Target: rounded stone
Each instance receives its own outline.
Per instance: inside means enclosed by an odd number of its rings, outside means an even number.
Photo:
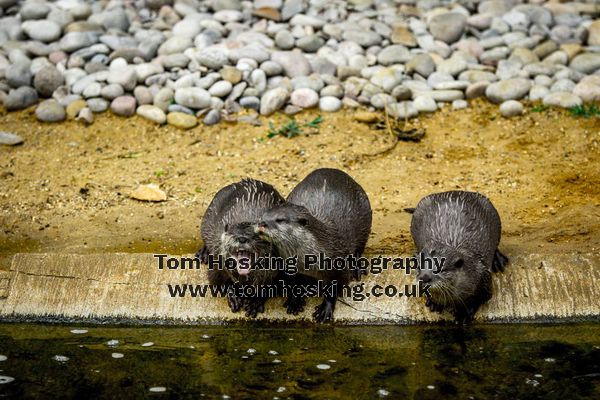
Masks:
[[[60,37],[61,33],[61,28],[56,22],[47,20],[32,20],[30,21],[25,21],[22,25],[23,31],[32,39],[47,43],[52,42],[56,40]]]
[[[91,98],[86,100],[89,109],[94,113],[100,113],[105,111],[108,109],[109,105],[108,101],[102,98]]]
[[[172,89],[168,88],[161,88],[154,97],[153,104],[165,112],[167,111],[169,106],[174,98],[174,93]]]
[[[42,97],[48,97],[52,96],[53,92],[60,86],[64,84],[64,79],[63,75],[59,72],[57,68],[51,65],[49,65],[44,67],[38,71],[34,78],[34,87]]]
[[[266,91],[263,95],[261,99],[260,112],[261,115],[270,115],[276,111],[283,107],[289,96],[288,91],[283,88],[278,87],[273,89]]]
[[[313,53],[320,49],[325,43],[323,39],[317,35],[313,34],[314,35],[309,35],[304,37],[297,40],[296,46],[304,51],[309,53]]]
[[[437,109],[437,105],[435,101],[431,96],[425,95],[419,95],[413,100],[413,104],[417,111],[422,112],[435,112]]]
[[[277,47],[283,50],[288,50],[293,48],[295,43],[294,37],[293,36],[289,31],[285,30],[280,30],[275,36],[275,43]]]
[[[80,99],[76,99],[76,100],[70,102],[66,107],[66,113],[68,118],[71,119],[75,118],[83,108],[87,105],[85,100]]]
[[[342,104],[341,100],[336,97],[330,96],[324,96],[326,97],[322,97],[319,101],[319,107],[321,111],[326,112],[335,112],[341,109],[342,105]]]
[[[218,124],[220,121],[220,114],[219,110],[213,109],[206,114],[206,115],[203,120],[204,125],[210,126],[213,125]]]
[[[65,109],[61,106],[59,102],[53,99],[49,99],[42,102],[37,106],[35,113],[38,120],[44,122],[57,122],[65,120],[66,116]]]
[[[17,88],[24,86],[30,86],[32,78],[32,74],[30,70],[30,64],[25,62],[17,62],[7,67],[5,73],[5,77],[7,82],[10,87]]]
[[[315,90],[308,88],[301,88],[293,91],[290,96],[291,104],[297,106],[304,108],[311,108],[316,106],[319,102],[319,96]]]
[[[164,124],[166,121],[166,115],[164,111],[157,107],[149,104],[145,104],[138,107],[136,111],[137,115],[154,122],[160,124]]]
[[[114,99],[111,103],[110,107],[112,112],[120,116],[131,116],[135,113],[136,109],[136,101],[134,97],[128,95],[124,96],[120,96]]]
[[[392,45],[386,47],[377,55],[377,59],[380,64],[386,66],[393,64],[406,63],[413,58],[409,50],[405,46],[401,45]]]
[[[224,80],[216,82],[212,85],[208,91],[210,95],[218,97],[222,97],[226,96],[232,91],[233,87],[233,85],[228,81]]]
[[[509,100],[504,102],[500,106],[500,112],[503,117],[509,118],[515,116],[522,115],[524,110],[523,105],[519,101],[513,100]]]
[[[181,88],[176,90],[174,97],[175,101],[180,105],[194,109],[202,109],[208,107],[210,104],[210,93],[204,89],[196,87],[189,87],[187,88]]]
[[[8,95],[4,98],[4,106],[8,111],[17,110],[23,109],[31,106],[37,102],[38,98],[37,92],[31,87],[27,86],[23,86],[16,89],[10,91]]]
[[[167,116],[167,120],[168,124],[176,127],[182,129],[190,129],[196,126],[198,122],[195,116],[186,113],[180,112],[170,112]]]
[[[449,44],[457,41],[462,35],[465,29],[467,17],[462,14],[455,12],[449,12],[436,15],[429,21],[429,30],[434,38]]]
[[[572,93],[568,92],[555,92],[551,93],[544,97],[543,104],[549,106],[555,106],[563,108],[570,108],[582,105],[582,99]]]
[[[492,83],[487,88],[485,93],[487,98],[492,102],[498,104],[508,100],[518,100],[526,96],[531,88],[531,84],[530,80],[522,78],[514,78]]]

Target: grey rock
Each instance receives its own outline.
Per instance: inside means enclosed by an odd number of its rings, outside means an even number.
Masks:
[[[100,96],[102,87],[100,83],[93,81],[86,86],[81,93],[82,94],[84,98],[94,98]]]
[[[215,83],[210,87],[208,91],[210,95],[218,97],[224,97],[228,95],[232,90],[233,89],[233,85],[229,82],[224,80],[222,80]]]
[[[12,146],[20,144],[24,142],[23,138],[20,136],[13,133],[8,132],[0,131],[0,145],[7,145]]]
[[[319,109],[324,112],[335,112],[340,110],[342,106],[342,104],[341,100],[336,97],[330,96],[324,96],[326,97],[322,97],[319,101]]]
[[[583,102],[578,96],[572,93],[568,92],[555,92],[549,94],[545,96],[543,100],[543,104],[549,106],[555,106],[563,108],[571,108],[576,106],[580,106]]]
[[[276,88],[266,91],[261,99],[260,112],[261,115],[270,115],[276,111],[283,107],[289,96],[288,91],[282,88]]]
[[[419,95],[413,100],[413,104],[417,111],[422,112],[433,112],[437,110],[437,105],[435,101],[431,96],[425,95]]]
[[[456,12],[450,12],[448,13],[438,14],[431,19],[429,23],[429,30],[435,39],[443,41],[448,44],[456,42],[462,35],[465,29],[467,18],[461,14]]]
[[[203,120],[203,124],[210,126],[210,125],[214,125],[220,122],[220,112],[215,109],[211,109],[206,115]]]
[[[401,45],[393,45],[385,47],[377,56],[377,59],[380,64],[386,66],[393,64],[405,63],[411,60],[412,56],[409,50],[405,46]]]
[[[269,77],[282,74],[283,70],[283,67],[279,64],[273,61],[268,60],[264,62],[260,65],[260,69],[264,71],[267,77]]]
[[[570,64],[570,67],[579,72],[590,74],[600,69],[600,53],[583,53],[574,57]]]
[[[153,100],[153,104],[160,109],[165,112],[168,110],[168,106],[170,105],[174,98],[174,93],[172,89],[168,88],[161,88],[155,95]]]
[[[64,107],[61,106],[58,101],[53,99],[49,99],[42,102],[37,106],[35,111],[36,117],[39,121],[46,122],[57,122],[65,120],[66,114]]]
[[[292,91],[290,98],[291,104],[303,108],[311,108],[315,106],[319,103],[319,94],[315,90],[308,88],[300,88]]]
[[[158,55],[165,55],[178,53],[182,53],[184,50],[193,46],[192,40],[188,37],[180,36],[173,36],[160,45],[158,49]]]
[[[522,115],[524,110],[523,105],[519,102],[515,100],[509,100],[504,102],[500,106],[500,112],[503,117],[509,118],[515,116]]]
[[[391,95],[384,93],[377,93],[370,98],[370,104],[374,107],[378,109],[383,109],[388,106],[394,103],[396,103],[396,99]]]
[[[490,82],[486,81],[479,81],[470,84],[465,91],[466,98],[468,99],[472,99],[484,96],[488,86],[489,86]]]
[[[30,69],[30,64],[22,62],[18,62],[9,66],[6,70],[5,77],[7,82],[10,87],[17,88],[23,86],[27,86],[31,84],[32,76]]]
[[[17,110],[23,109],[31,106],[37,102],[38,98],[37,92],[31,87],[27,86],[23,86],[16,89],[10,91],[8,95],[4,100],[4,106],[8,111]]]
[[[138,105],[148,105],[153,103],[153,97],[152,93],[149,88],[148,88],[144,86],[138,86],[134,89],[133,93],[135,98]]]
[[[297,51],[290,51],[286,52],[274,52],[271,57],[273,61],[281,65],[287,77],[293,78],[299,76],[304,76],[309,75],[311,71],[311,67],[308,61],[305,56],[301,52]]]
[[[531,87],[531,82],[527,79],[519,78],[515,78],[502,81],[491,83],[487,88],[485,93],[487,98],[492,102],[498,104],[508,100],[519,100],[527,95]]]
[[[52,65],[47,65],[49,66],[44,67],[38,71],[34,78],[34,87],[38,92],[40,96],[44,97],[48,97],[52,96],[53,92],[60,86],[64,84],[64,79],[63,75],[59,72],[57,68]]]
[[[244,47],[230,50],[229,54],[229,58],[232,62],[237,63],[240,59],[245,58],[251,59],[259,63],[269,60],[270,56],[268,52],[261,46],[253,44]]]
[[[352,42],[354,42],[364,47],[368,47],[380,44],[382,39],[380,35],[375,32],[368,30],[364,30],[353,29],[344,31],[343,36],[342,34],[343,39]]]
[[[437,67],[437,71],[449,74],[449,75],[456,76],[467,69],[468,65],[464,58],[458,56],[454,56],[450,58],[439,63]]]
[[[190,87],[186,88],[181,88],[176,90],[174,96],[175,102],[183,106],[194,109],[202,109],[208,107],[210,104],[210,96],[209,92],[204,89],[196,87]]]
[[[406,65],[407,73],[415,72],[422,76],[426,78],[435,71],[435,64],[433,60],[430,55],[425,53],[426,54],[418,54],[413,57]]]
[[[260,100],[258,97],[252,96],[247,96],[239,99],[239,103],[241,107],[258,111],[260,107]]]
[[[295,40],[293,36],[289,31],[285,30],[280,30],[275,36],[275,43],[277,47],[283,50],[289,50],[293,48],[295,43]]]
[[[19,12],[21,19],[25,21],[28,20],[36,20],[45,18],[51,10],[48,4],[41,2],[28,1],[24,3]]]
[[[114,83],[115,84],[110,84],[102,88],[101,92],[101,96],[104,98],[108,100],[112,100],[124,94],[124,90],[122,86],[118,84]]]
[[[228,58],[226,53],[223,49],[212,47],[201,50],[197,55],[196,53],[196,58],[201,64],[213,69],[217,70],[223,67],[228,62]]]
[[[111,68],[108,73],[107,82],[110,84],[117,84],[123,87],[126,91],[130,91],[134,89],[137,83],[137,77],[135,68],[132,66],[124,66],[126,67]]]
[[[92,112],[96,113],[100,113],[105,111],[108,109],[109,105],[108,101],[102,98],[91,98],[86,100],[88,107]]]
[[[559,79],[551,86],[550,91],[553,92],[572,92],[576,86],[575,82],[572,81],[568,79]]]
[[[136,110],[136,114],[144,118],[159,124],[163,124],[166,123],[166,116],[165,112],[161,109],[155,106],[146,104],[147,105],[140,105]]]
[[[46,43],[55,41],[60,37],[61,33],[61,28],[56,22],[45,20],[31,20],[29,21],[25,21],[22,26],[25,33],[32,39],[41,41]]]
[[[67,32],[61,39],[59,43],[59,48],[65,52],[70,53],[85,47],[88,47],[98,42],[98,37],[95,33],[91,32]]]
[[[320,49],[325,43],[325,42],[322,38],[315,34],[309,35],[304,37],[297,40],[296,46],[304,51],[309,53],[313,53]]]
[[[299,15],[305,11],[305,5],[303,0],[285,0],[285,1],[281,10],[281,17],[284,22],[296,15]]]
[[[529,93],[529,100],[532,101],[543,100],[543,98],[547,96],[550,92],[550,91],[547,87],[538,85],[533,85],[530,90]]]
[[[452,107],[454,110],[458,110],[468,108],[468,102],[465,100],[460,99],[458,100],[454,100],[452,103]]]

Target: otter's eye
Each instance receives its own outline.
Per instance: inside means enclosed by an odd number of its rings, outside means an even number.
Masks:
[[[284,218],[277,218],[275,221],[278,223],[282,223],[286,222],[286,219]]]
[[[229,228],[229,224],[225,224],[224,229],[225,232],[228,232]]]
[[[454,268],[458,269],[462,268],[464,264],[464,260],[462,259],[458,259],[454,264]]]
[[[305,226],[309,223],[308,222],[307,219],[304,218],[300,218],[297,220],[298,224]]]

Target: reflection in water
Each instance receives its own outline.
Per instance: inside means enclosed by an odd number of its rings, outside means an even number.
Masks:
[[[0,325],[0,396],[58,398],[82,398],[147,397],[178,398],[282,398],[302,399],[315,398],[411,398],[424,399],[455,398],[459,399],[600,398],[600,325],[591,324],[546,326],[538,325],[476,325],[462,328],[451,325],[433,325],[422,327],[320,327],[297,325],[288,327],[251,324],[222,327],[197,327],[113,328],[88,326],[83,334],[80,326]]]

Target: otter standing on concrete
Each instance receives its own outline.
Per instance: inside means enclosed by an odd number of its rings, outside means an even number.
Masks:
[[[259,257],[273,254],[273,247],[270,242],[261,239],[255,231],[256,224],[264,213],[271,208],[284,203],[283,197],[269,184],[254,179],[245,179],[239,182],[224,187],[216,194],[205,212],[201,226],[201,234],[204,245],[196,255],[203,263],[208,263],[210,255],[216,256],[222,255],[223,259],[232,258],[238,262],[236,270],[209,269],[208,276],[210,285],[223,285],[228,288],[236,282],[255,285],[268,283],[273,280],[277,272],[265,269],[256,270],[244,269],[239,268],[239,261],[247,261],[254,257]],[[260,312],[264,312],[264,304],[267,299],[262,297],[254,298],[237,298],[229,290],[227,296],[229,306],[233,312],[238,312],[243,306],[247,316],[254,317]]]
[[[321,280],[329,283],[336,281],[338,285],[349,283],[353,273],[347,267],[342,270],[323,270],[316,267],[304,268],[304,256],[324,254],[326,258],[346,257],[350,255],[360,256],[364,250],[371,229],[372,213],[368,197],[360,185],[344,172],[336,169],[319,169],[312,172],[294,188],[287,198],[287,203],[267,211],[260,222],[258,230],[275,245],[281,257],[298,257],[298,280],[309,278]],[[326,294],[322,303],[316,309],[313,315],[317,322],[324,322],[332,319],[338,292],[334,294]],[[286,304],[289,313],[297,314],[303,308],[305,299],[290,297]]]
[[[497,211],[487,198],[478,193],[461,191],[451,191],[429,195],[422,199],[414,211],[411,224],[411,232],[418,251],[429,257],[444,257],[445,261],[440,273],[434,274],[429,269],[419,269],[418,279],[431,285],[430,292],[432,297],[427,299],[427,305],[431,311],[441,312],[445,309],[452,312],[457,322],[464,323],[471,321],[479,307],[491,298],[492,293],[491,272],[502,271],[508,260],[497,248],[500,240],[501,230],[501,222]]]

